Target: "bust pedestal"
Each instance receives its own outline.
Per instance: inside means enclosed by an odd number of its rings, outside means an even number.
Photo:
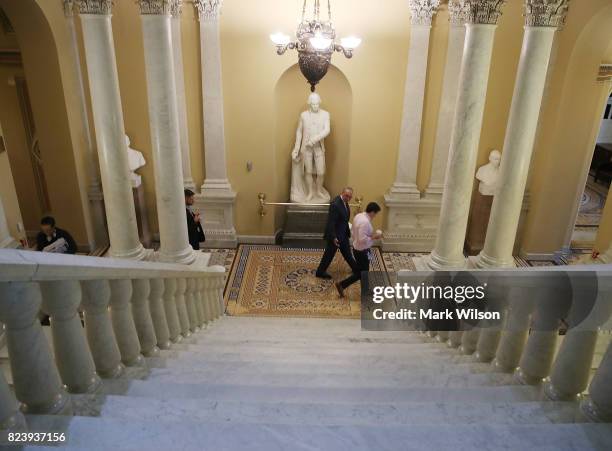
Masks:
[[[474,194],[472,203],[473,207],[468,224],[468,228],[466,236],[466,241],[465,245],[468,255],[476,255],[483,249],[487,231],[489,218],[491,211],[492,204],[494,196],[488,196],[482,195],[477,189]]]
[[[151,248],[151,236],[146,210],[143,185],[141,184],[140,186],[132,188],[137,222],[139,238],[145,248]]]
[[[324,242],[323,237],[327,220],[329,207],[325,206],[296,206],[287,206],[282,242],[283,246],[292,247],[305,247],[309,248],[316,247],[324,247]]]

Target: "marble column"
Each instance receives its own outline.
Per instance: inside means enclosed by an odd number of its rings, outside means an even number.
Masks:
[[[182,161],[183,179],[183,186],[195,192],[196,189],[191,170],[190,147],[188,129],[188,120],[186,104],[184,73],[181,33],[181,26],[182,8],[183,0],[171,0],[171,27],[173,50],[173,55],[177,102],[177,107],[179,126],[179,135]]]
[[[85,51],[98,153],[110,243],[110,256],[119,258],[144,259],[146,252],[139,240],[128,162],[128,157],[125,141],[125,134],[111,22],[112,0],[100,0],[95,2],[84,0],[76,0],[80,14]]]
[[[82,70],[81,59],[78,42],[78,36],[74,16],[74,6],[75,0],[63,0],[66,22],[70,37],[70,48],[74,81],[71,88],[77,91],[79,103],[79,117],[82,122],[84,141],[85,145],[83,150],[86,160],[86,167],[88,180],[87,191],[89,202],[88,220],[90,224],[87,224],[88,232],[93,249],[108,245],[108,234],[106,228],[106,220],[104,212],[104,201],[98,166],[96,162],[97,158],[97,153],[92,139]]]
[[[564,21],[569,0],[525,0],[526,14],[522,49],[504,145],[499,178],[499,189],[494,198],[484,247],[476,262],[477,266],[482,268],[514,266],[513,252],[537,128],[554,36],[557,27]]]
[[[224,104],[222,80],[221,54],[219,25],[222,0],[194,0],[194,4],[197,9],[199,18],[202,80],[202,94],[205,161],[205,179],[201,189],[201,195],[196,196],[196,204],[204,213],[204,228],[207,235],[207,245],[215,247],[236,247],[237,241],[233,213],[236,195],[233,191],[227,175],[226,155],[224,129]]]
[[[11,236],[3,205],[2,199],[0,196],[0,249],[5,248],[17,248],[20,244]]]
[[[466,14],[466,36],[460,74],[456,109],[453,121],[448,163],[439,222],[439,227],[435,247],[426,261],[430,269],[448,269],[465,267],[466,263],[463,250],[468,219],[482,123],[494,40],[497,23],[505,0],[465,0]]]
[[[396,178],[385,198],[385,204],[389,211],[384,243],[384,249],[390,251],[429,251],[433,243],[430,237],[435,231],[437,211],[433,209],[434,216],[430,218],[428,214],[430,209],[426,201],[421,201],[421,194],[416,186],[420,147],[428,61],[431,25],[439,5],[439,0],[409,0],[408,4],[411,14],[409,50],[405,84],[403,110],[400,133]]]
[[[441,101],[439,110],[430,181],[426,190],[426,196],[441,200],[443,189],[451,137],[451,128],[457,99],[459,78],[466,31],[465,23],[466,19],[466,9],[459,0],[450,0],[448,5],[450,25],[449,30],[447,52],[444,73]]]
[[[182,164],[175,78],[170,8],[171,0],[139,0],[144,41],[145,63],[152,147],[154,163],[156,196],[160,237],[160,248],[159,255],[161,261],[190,264],[196,260],[196,255],[189,243],[185,213]]]

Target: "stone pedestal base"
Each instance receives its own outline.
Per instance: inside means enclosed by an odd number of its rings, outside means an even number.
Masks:
[[[324,247],[324,242],[323,237],[328,215],[328,207],[324,206],[287,206],[285,222],[283,230],[283,245],[293,247]]]
[[[234,222],[233,209],[235,202],[236,194],[229,190],[203,190],[201,194],[196,194],[194,206],[199,209],[202,215],[204,232],[206,237],[206,241],[203,247],[212,248],[237,248],[237,237]]]
[[[141,242],[145,248],[150,248],[152,239],[145,207],[144,187],[141,184],[140,186],[132,189],[133,193],[136,216],[139,236]]]
[[[485,241],[487,228],[493,200],[493,196],[484,196],[478,190],[473,194],[472,205],[472,211],[468,223],[465,248],[469,256],[477,255],[483,249]]]
[[[388,209],[388,217],[382,245],[383,251],[402,252],[428,252],[432,250],[436,240],[441,201],[441,197],[436,196],[412,199],[393,193],[388,193],[385,197],[385,204]]]

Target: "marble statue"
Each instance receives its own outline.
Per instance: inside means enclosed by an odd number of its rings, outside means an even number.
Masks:
[[[501,158],[501,153],[497,150],[491,150],[489,157],[489,163],[479,168],[476,174],[476,178],[480,181],[479,188],[480,195],[488,196],[494,196],[498,188],[499,174],[499,170]]]
[[[142,180],[140,175],[135,172],[138,169],[146,165],[146,161],[143,156],[141,152],[130,147],[130,139],[126,134],[125,137],[126,145],[128,153],[128,161],[129,165],[130,173],[131,184],[133,188],[138,188],[142,184]]]
[[[312,93],[308,99],[309,109],[301,113],[296,134],[296,140],[292,155],[292,177],[290,198],[292,202],[302,203],[306,202],[319,203],[326,203],[330,201],[330,195],[323,185],[325,172],[325,151],[324,140],[330,133],[330,116],[327,111],[320,109],[321,97],[316,93]]]

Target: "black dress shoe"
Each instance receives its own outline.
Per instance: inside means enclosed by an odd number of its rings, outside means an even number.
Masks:
[[[339,282],[335,282],[335,286],[338,292],[340,297],[343,298],[345,297],[344,290],[342,286]]]
[[[316,273],[316,277],[319,278],[324,279],[328,279],[326,280],[332,279],[332,276],[330,274],[326,273]]]

